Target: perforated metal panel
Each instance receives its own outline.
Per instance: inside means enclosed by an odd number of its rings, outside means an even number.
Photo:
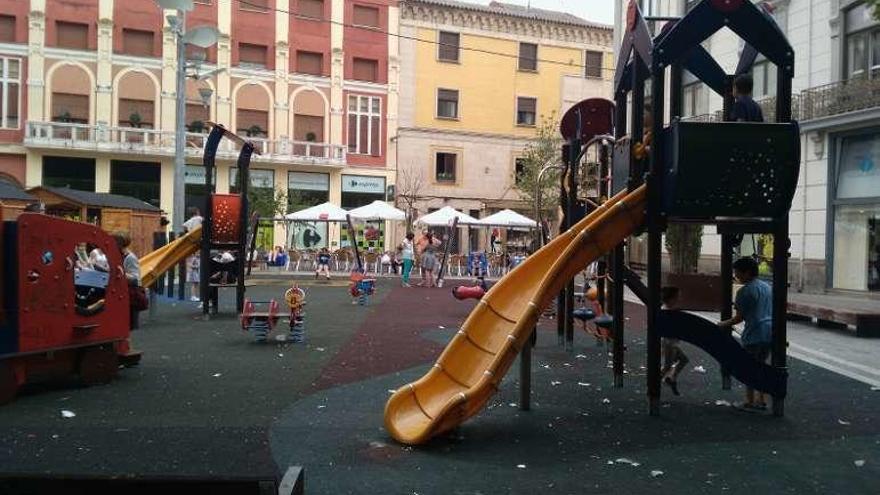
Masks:
[[[714,220],[719,217],[764,218],[780,218],[789,211],[798,180],[800,156],[799,129],[796,123],[750,123],[740,122],[718,123],[676,122],[663,134],[667,139],[667,174],[664,195],[664,208],[668,216],[692,219]]]

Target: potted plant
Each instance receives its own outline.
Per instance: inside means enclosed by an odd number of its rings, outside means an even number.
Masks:
[[[194,133],[202,133],[205,131],[205,127],[204,123],[200,120],[195,120],[190,123],[188,127],[188,131]]]
[[[246,135],[249,137],[258,137],[265,134],[264,130],[258,125],[255,124],[246,129]]]
[[[142,118],[138,112],[133,112],[129,117],[129,122],[131,127],[134,128],[140,128],[143,122]]]
[[[712,275],[699,273],[698,267],[702,244],[703,225],[674,223],[669,225],[665,237],[665,246],[670,258],[670,270],[666,277],[666,285],[678,287],[680,291],[680,306],[687,309],[710,311],[719,309],[721,304],[721,279],[719,274]]]
[[[72,122],[73,119],[71,114],[68,110],[64,110],[59,116],[58,119],[59,121],[64,123],[68,123]]]

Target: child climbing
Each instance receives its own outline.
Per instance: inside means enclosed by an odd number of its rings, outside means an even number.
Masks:
[[[772,291],[769,285],[758,278],[758,263],[752,258],[745,257],[739,259],[733,264],[734,276],[743,286],[737,293],[735,300],[735,314],[733,318],[721,322],[717,325],[722,328],[730,328],[741,322],[745,322],[744,329],[741,336],[741,342],[745,349],[759,362],[765,363],[770,355],[772,331]],[[746,387],[746,401],[742,405],[742,409],[763,411],[767,409],[764,393]]]
[[[674,395],[680,395],[677,385],[677,377],[690,361],[682,350],[678,339],[668,338],[663,338],[662,344],[664,359],[664,365],[661,371],[661,376],[663,376],[663,380],[671,389]],[[677,310],[680,291],[678,287],[669,286],[661,288],[661,298],[663,305],[663,309],[670,310]]]

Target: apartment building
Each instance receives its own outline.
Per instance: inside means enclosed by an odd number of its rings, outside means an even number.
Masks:
[[[208,121],[219,122],[254,141],[259,152],[252,161],[251,186],[284,191],[296,208],[330,200],[347,208],[386,198],[386,187],[393,182],[394,149],[388,138],[397,134],[397,1],[386,0],[194,0],[195,8],[186,15],[186,29],[207,25],[219,30],[219,41],[209,49],[186,48],[192,76],[186,82],[186,203],[195,204],[205,193],[201,159]],[[167,18],[175,11],[162,11],[153,0],[0,0],[0,173],[5,180],[24,186],[50,185],[133,196],[172,212],[176,83],[176,38]],[[234,189],[236,145],[224,141],[218,154],[217,191]],[[285,239],[282,228],[265,228],[263,242],[296,245],[298,240]],[[312,247],[336,242],[339,233],[327,232],[324,224],[320,242],[311,236]]]
[[[840,290],[869,296],[880,292],[880,132],[880,23],[863,0],[771,0],[766,3],[778,25],[786,33],[795,52],[793,119],[800,121],[802,146],[800,180],[790,215],[791,258],[789,273],[793,289],[804,291]],[[686,117],[711,120],[720,118],[721,99],[689,74],[685,74],[684,107]],[[774,105],[776,69],[760,56],[751,71],[755,82],[754,96],[764,108],[765,117],[771,118]],[[732,32],[722,32],[705,41],[704,45],[727,72],[733,72],[744,44]],[[639,2],[645,15],[679,16],[698,2],[693,0],[644,0]],[[704,231],[703,258],[708,269],[716,263],[720,248],[719,238],[710,226]],[[626,2],[621,2],[616,13],[616,39],[622,31]]]
[[[450,0],[401,0],[400,81],[400,120],[396,145],[398,149],[400,189],[415,177],[420,185],[416,207],[420,215],[448,205],[478,219],[505,208],[517,209],[532,217],[533,206],[522,201],[514,186],[519,158],[544,118],[559,118],[570,106],[587,97],[610,97],[614,63],[611,26],[593,23],[568,14],[497,2],[481,5]],[[460,250],[482,248],[485,238],[465,235]]]

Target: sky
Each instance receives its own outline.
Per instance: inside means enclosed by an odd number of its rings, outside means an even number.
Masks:
[[[523,5],[531,4],[531,6],[544,9],[567,12],[587,20],[608,24],[613,24],[614,0],[498,0],[507,3]],[[484,4],[490,3],[490,0],[463,0]]]

